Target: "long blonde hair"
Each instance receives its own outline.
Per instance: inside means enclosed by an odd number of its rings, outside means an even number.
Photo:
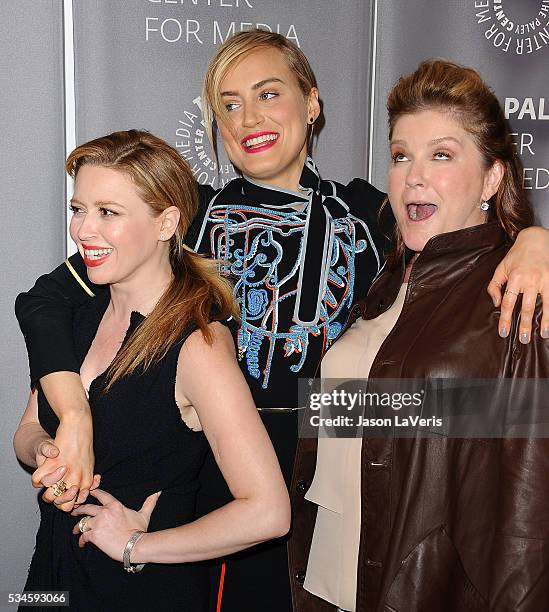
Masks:
[[[196,323],[208,344],[213,341],[208,325],[214,312],[218,319],[239,315],[230,283],[220,276],[217,263],[193,252],[184,245],[183,240],[198,210],[198,196],[196,183],[189,167],[176,150],[159,138],[145,131],[130,130],[116,132],[81,145],[68,156],[65,167],[69,175],[76,179],[80,168],[86,165],[100,166],[120,171],[131,178],[140,197],[150,207],[152,215],[157,216],[170,206],[176,206],[181,213],[177,228],[169,243],[169,257],[173,278],[151,313],[144,319],[118,354],[109,368],[107,390],[119,379],[140,368],[144,369],[163,358],[190,322]]]
[[[217,51],[210,61],[204,78],[202,94],[202,110],[208,136],[217,159],[217,143],[215,131],[215,125],[216,118],[227,119],[228,115],[221,94],[221,83],[227,73],[239,59],[252,52],[262,48],[273,48],[279,50],[283,55],[296,79],[300,89],[306,99],[312,89],[317,87],[316,77],[305,55],[299,47],[282,35],[255,28],[237,33],[229,38]],[[310,141],[313,125],[308,126],[307,140]]]

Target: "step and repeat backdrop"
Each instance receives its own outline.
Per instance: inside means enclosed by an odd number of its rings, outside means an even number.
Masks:
[[[230,34],[255,26],[282,33],[303,49],[317,74],[323,106],[323,119],[313,153],[324,177],[346,182],[355,176],[370,177],[374,184],[384,190],[388,163],[385,99],[396,78],[413,70],[423,58],[442,57],[475,67],[492,86],[505,107],[524,166],[524,183],[532,198],[540,221],[549,227],[549,0],[194,0],[6,0],[0,4],[0,16],[6,35],[0,38],[2,106],[2,156],[4,280],[1,315],[4,338],[1,397],[6,414],[0,434],[0,480],[7,499],[0,511],[0,528],[3,534],[0,589],[20,590],[25,579],[37,525],[36,493],[30,488],[30,477],[18,466],[11,448],[11,437],[25,405],[28,383],[23,344],[11,307],[16,294],[29,286],[39,273],[50,271],[71,250],[65,235],[66,196],[63,166],[65,133],[78,144],[116,129],[145,128],[169,141],[187,159],[199,183],[225,184],[236,172],[223,154],[217,168],[202,123],[200,92],[203,74],[213,52]],[[64,36],[69,15],[72,19],[72,35]],[[64,79],[73,61],[75,72]],[[75,107],[75,122],[69,111]]]
[[[369,176],[378,187],[384,189],[388,161],[385,102],[389,89],[399,76],[413,70],[424,57],[443,57],[477,68],[494,89],[513,127],[517,148],[524,162],[524,186],[530,191],[540,222],[549,225],[549,167],[549,103],[545,103],[549,85],[549,0],[454,0],[374,1],[256,0],[73,0],[77,143],[116,129],[142,126],[170,141],[189,162],[199,182],[221,185],[236,175],[227,158],[221,156],[219,167],[214,163],[201,121],[201,84],[205,68],[216,47],[237,31],[256,26],[281,33],[303,48],[318,76],[325,121],[316,142],[315,157],[324,176],[346,181],[355,176]]]
[[[301,47],[310,60],[319,82],[326,120],[314,155],[325,176],[350,177],[364,174],[367,154],[365,138],[369,114],[368,93],[372,23],[372,6],[363,0],[336,2],[312,0],[119,0],[73,0],[77,142],[81,142],[116,129],[145,128],[166,139],[187,159],[199,183],[222,185],[236,175],[226,156],[220,158],[219,169],[214,162],[202,123],[200,94],[204,72],[216,48],[235,32],[255,27],[281,33]]]

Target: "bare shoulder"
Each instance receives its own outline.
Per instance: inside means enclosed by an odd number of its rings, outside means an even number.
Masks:
[[[203,384],[213,385],[227,378],[234,377],[238,378],[241,373],[236,357],[236,353],[233,338],[228,328],[220,322],[213,322],[208,325],[213,340],[209,344],[200,330],[196,330],[189,336],[180,349],[177,371],[177,377],[185,388],[193,387],[197,384]]]
[[[191,334],[181,348],[178,361],[176,381],[177,392],[194,406],[201,419],[205,432],[209,426],[204,416],[210,413],[213,406],[216,413],[219,406],[223,406],[226,413],[231,410],[232,405],[237,412],[242,410],[256,412],[250,391],[237,361],[233,338],[228,328],[220,322],[211,322],[212,343],[207,343],[199,329]]]
[[[230,360],[236,360],[234,342],[231,334],[228,328],[220,322],[214,321],[208,325],[212,338],[211,344],[207,342],[200,329],[195,330],[186,340],[182,346],[180,352],[180,357],[184,357],[186,361],[190,360],[196,364],[205,360],[233,358]],[[180,358],[180,362],[184,361]]]

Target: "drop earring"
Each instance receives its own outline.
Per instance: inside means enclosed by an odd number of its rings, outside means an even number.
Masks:
[[[488,202],[484,201],[482,201],[480,205],[480,209],[485,212],[488,211],[488,210],[490,206]]]

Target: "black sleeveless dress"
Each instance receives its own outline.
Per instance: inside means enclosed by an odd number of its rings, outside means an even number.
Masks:
[[[196,327],[190,324],[179,340],[161,361],[142,373],[135,373],[116,382],[107,393],[102,393],[106,376],[100,375],[90,384],[89,397],[93,420],[96,472],[102,475],[101,486],[129,508],[138,510],[147,496],[158,490],[162,492],[151,518],[149,532],[179,526],[194,519],[198,476],[208,448],[203,432],[194,432],[185,425],[175,402],[175,385],[177,361],[181,346]],[[70,532],[79,519],[54,508],[40,499],[41,520],[25,590],[70,590],[70,610],[117,611],[123,610],[200,612],[207,608],[208,578],[205,569],[198,564],[147,564],[139,574],[128,574],[121,563],[113,560],[90,543],[80,550],[77,537]],[[80,364],[84,360],[109,301],[109,291],[81,307],[75,319],[75,338]],[[51,436],[55,436],[58,420],[41,392],[38,398],[40,423]],[[138,313],[133,312],[125,341],[144,317]],[[87,502],[96,503],[91,496]]]

